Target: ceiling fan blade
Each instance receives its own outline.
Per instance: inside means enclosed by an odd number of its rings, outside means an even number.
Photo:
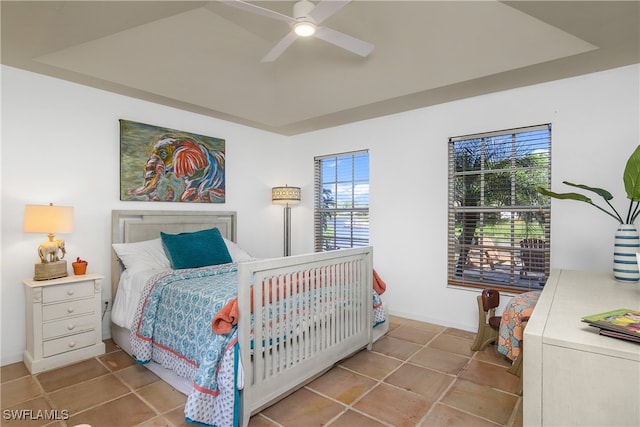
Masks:
[[[316,37],[363,57],[368,56],[374,48],[373,44],[366,42],[343,33],[326,27],[321,27],[316,30],[315,37]]]
[[[230,6],[235,7],[242,10],[261,15],[266,17],[291,23],[296,21],[291,17],[269,9],[250,3],[239,0],[222,0],[220,2]]]
[[[308,16],[313,20],[316,25],[318,25],[326,19],[337,12],[349,3],[352,0],[323,0],[314,7],[311,11]]]
[[[292,31],[291,31],[273,47],[261,61],[262,62],[271,62],[278,58],[297,38],[296,34]]]

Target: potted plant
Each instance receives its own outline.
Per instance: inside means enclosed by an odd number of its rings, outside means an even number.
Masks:
[[[72,263],[73,270],[75,275],[82,275],[86,273],[86,271],[88,263],[86,260],[83,260],[79,257],[77,257],[76,261]]]
[[[627,161],[623,175],[624,186],[629,200],[629,206],[624,218],[611,203],[613,195],[605,189],[563,181],[564,184],[592,192],[602,197],[608,207],[604,207],[597,204],[589,197],[583,194],[574,192],[562,193],[556,193],[541,187],[535,188],[539,193],[553,198],[580,201],[590,204],[616,220],[619,224],[616,234],[614,253],[614,275],[616,279],[623,281],[640,281],[640,274],[635,253],[640,252],[640,238],[634,223],[640,213],[640,147],[638,145]]]

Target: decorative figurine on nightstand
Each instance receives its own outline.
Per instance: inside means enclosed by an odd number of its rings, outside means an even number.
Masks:
[[[54,233],[70,233],[73,229],[73,207],[62,207],[49,204],[48,206],[38,205],[26,205],[24,216],[24,232],[48,233],[49,240],[39,245],[38,250],[38,254],[41,262],[34,265],[34,280],[48,280],[67,276],[67,262],[63,259],[66,253],[64,240],[58,239],[56,241]]]

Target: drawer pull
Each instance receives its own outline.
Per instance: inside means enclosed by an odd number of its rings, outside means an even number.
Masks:
[[[74,312],[74,308],[73,307],[69,307],[67,310],[68,313],[72,313]]]
[[[69,324],[67,328],[69,329],[67,330],[72,330],[76,327],[75,326],[74,324]]]
[[[67,292],[67,294],[71,296],[72,295],[76,292],[75,291],[74,289],[69,289]]]
[[[75,347],[76,343],[74,341],[70,341],[68,344],[69,347],[71,348]]]

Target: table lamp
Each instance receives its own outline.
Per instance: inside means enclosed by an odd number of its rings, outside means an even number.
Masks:
[[[291,241],[290,230],[290,206],[300,203],[301,189],[298,187],[291,187],[286,186],[282,187],[272,187],[272,203],[286,206],[285,207],[284,212],[284,256],[289,256],[290,254]]]
[[[66,253],[65,244],[64,240],[55,240],[55,233],[70,233],[73,229],[73,223],[74,211],[73,207],[69,207],[53,206],[52,204],[47,205],[26,205],[24,216],[24,232],[47,233],[49,240],[40,244],[37,251],[40,258],[40,262],[35,264],[34,271],[34,280],[46,280],[63,277],[67,276],[67,262],[63,259]]]

